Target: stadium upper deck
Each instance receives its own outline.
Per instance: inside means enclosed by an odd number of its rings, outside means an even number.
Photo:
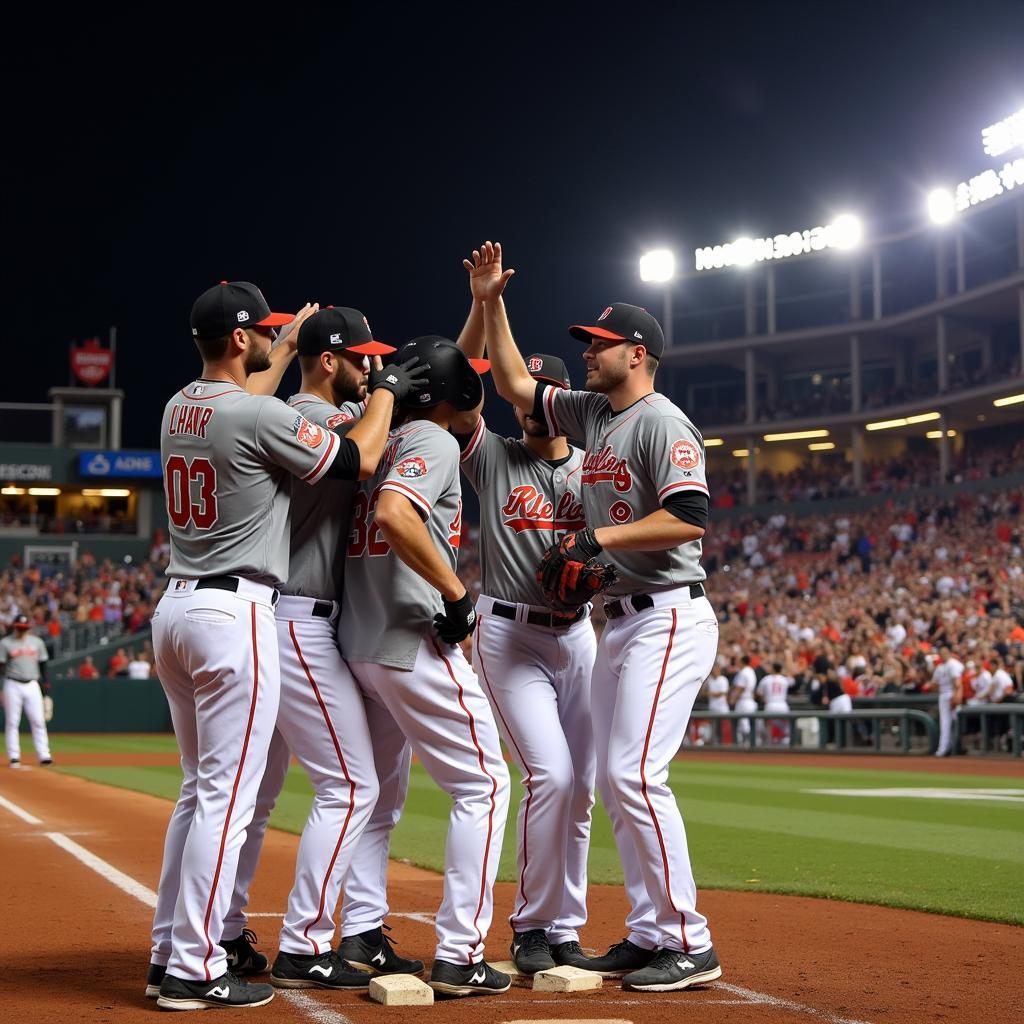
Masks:
[[[946,479],[956,456],[972,446],[972,435],[1020,432],[1024,416],[1024,158],[1012,158],[949,193],[930,196],[931,221],[885,237],[862,237],[860,223],[848,216],[826,227],[698,249],[685,283],[686,309],[675,310],[668,332],[674,342],[663,358],[659,385],[695,416],[720,472],[741,466],[746,469],[748,503],[756,502],[758,473],[788,473],[827,459],[846,459],[856,488],[863,486],[866,463],[932,456],[935,482]]]

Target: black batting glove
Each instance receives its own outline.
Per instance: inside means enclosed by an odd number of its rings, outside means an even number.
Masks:
[[[593,529],[589,528],[566,536],[563,541],[562,548],[584,563],[601,553],[603,549],[601,544],[597,542]]]
[[[476,622],[476,614],[472,600],[467,591],[461,598],[453,602],[443,598],[444,614],[439,613],[434,616],[434,626],[442,640],[450,644],[457,644],[471,634]]]
[[[426,380],[428,371],[426,365],[421,365],[417,357],[413,356],[400,364],[391,362],[379,371],[371,367],[367,390],[371,393],[380,388],[390,391],[393,395],[396,404],[403,402],[412,394],[421,388]]]

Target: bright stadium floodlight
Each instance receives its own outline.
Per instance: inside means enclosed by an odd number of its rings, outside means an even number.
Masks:
[[[997,156],[1024,144],[1024,107],[1010,116],[983,129],[981,133],[984,151],[991,156]]]
[[[851,214],[841,214],[828,226],[833,235],[835,248],[845,250],[854,248],[860,244],[863,236],[863,227],[860,219]]]
[[[952,220],[956,213],[956,205],[953,193],[944,188],[936,188],[929,193],[927,199],[927,206],[928,214],[933,223],[944,224]]]
[[[675,279],[675,257],[672,251],[665,249],[651,250],[643,255],[639,261],[640,279],[645,282],[665,283]]]
[[[704,441],[705,448],[710,447],[715,447],[724,445],[725,441],[721,438],[705,438]]]

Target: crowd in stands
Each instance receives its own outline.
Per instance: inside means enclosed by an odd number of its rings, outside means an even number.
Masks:
[[[718,611],[721,626],[720,667],[733,678],[746,656],[754,667],[779,662],[794,682],[794,691],[817,697],[830,679],[852,696],[933,691],[932,679],[941,648],[946,647],[966,666],[966,681],[984,672],[1007,671],[1018,694],[1024,687],[1024,554],[1022,550],[1023,488],[990,493],[962,492],[954,498],[919,498],[887,503],[863,513],[788,517],[783,510],[767,518],[722,520],[713,524],[704,541],[709,596]]]
[[[897,460],[865,461],[863,467],[863,487],[859,490],[854,487],[852,465],[839,453],[830,453],[787,473],[759,472],[757,476],[757,499],[759,504],[823,500],[865,494],[901,493],[938,483],[938,446],[928,453],[906,454]],[[1024,470],[1024,439],[977,447],[967,446],[951,455],[948,483],[984,479],[999,479]],[[716,449],[711,449],[709,482],[714,508],[731,508],[745,503],[747,486],[746,469],[741,465],[735,469],[728,462],[739,462],[728,457],[716,457]]]

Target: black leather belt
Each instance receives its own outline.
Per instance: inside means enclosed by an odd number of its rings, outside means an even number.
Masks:
[[[586,606],[579,608],[575,615],[561,615],[557,613],[545,613],[530,610],[526,619],[529,624],[551,628],[566,628],[575,624],[585,616]],[[517,610],[515,606],[494,601],[490,612],[500,617],[514,621],[517,620]]]
[[[321,600],[315,600],[311,615],[315,617],[325,618],[329,619],[333,615],[334,607],[332,602]]]
[[[634,611],[639,612],[654,606],[653,598],[646,594],[637,594],[626,598],[622,598],[604,604],[604,611],[607,618],[612,619],[623,616],[627,611],[624,603],[627,599],[632,605]],[[704,596],[705,592],[703,585],[699,582],[688,585],[691,599],[695,599]]]
[[[196,581],[195,589],[218,589],[237,593],[239,586],[239,578],[234,576],[222,575],[201,578]],[[273,589],[272,596],[272,603],[276,603],[280,595],[278,589]]]

